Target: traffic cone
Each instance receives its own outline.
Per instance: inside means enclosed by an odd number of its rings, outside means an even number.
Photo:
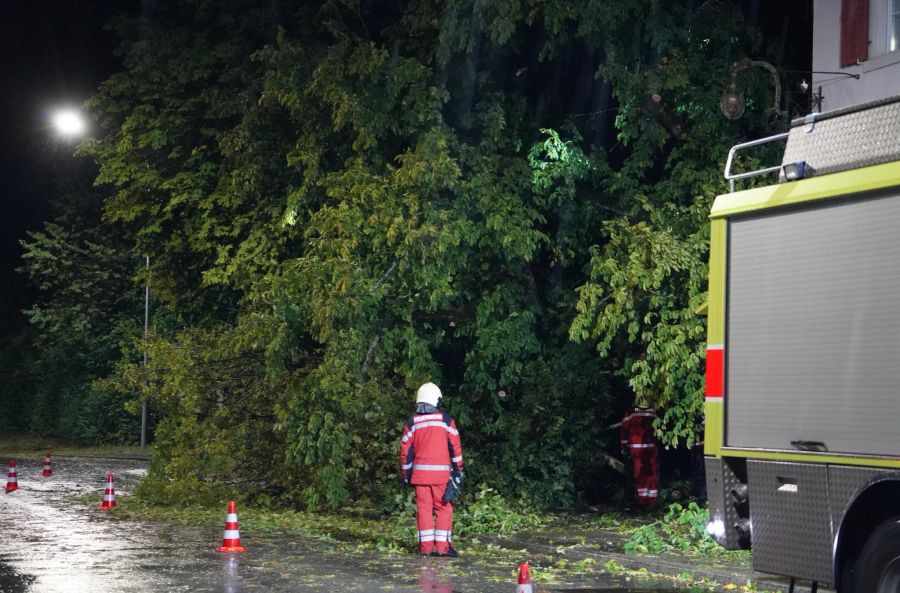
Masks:
[[[519,569],[518,582],[516,593],[533,593],[532,582],[528,562],[520,563]]]
[[[114,483],[114,477],[112,472],[109,472],[107,476],[107,482],[100,510],[110,510],[116,506]]]
[[[45,459],[43,465],[42,477],[50,477],[53,475],[52,468],[51,456],[51,452],[48,451],[45,456]]]
[[[5,490],[7,493],[18,490],[16,463],[14,459],[11,459],[9,463],[8,482],[5,488]]]
[[[215,548],[219,552],[245,552],[247,549],[241,546],[239,528],[236,510],[236,505],[233,499],[229,504],[224,530],[222,546]]]

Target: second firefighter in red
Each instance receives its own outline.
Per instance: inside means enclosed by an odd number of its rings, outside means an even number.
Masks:
[[[421,555],[457,556],[451,545],[453,502],[445,500],[445,492],[452,470],[462,473],[463,457],[460,438],[455,422],[449,414],[440,410],[439,403],[442,395],[438,386],[432,383],[425,383],[418,389],[415,412],[404,427],[400,446],[400,461],[404,480],[415,487],[419,551]]]
[[[635,487],[635,502],[638,507],[645,507],[656,505],[658,500],[658,452],[653,427],[653,421],[656,416],[653,410],[637,404],[622,420],[620,428],[620,435],[623,452],[627,449],[627,454],[631,457],[633,475]]]

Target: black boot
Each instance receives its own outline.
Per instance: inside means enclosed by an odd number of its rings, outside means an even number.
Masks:
[[[459,553],[451,546],[448,547],[448,551],[445,553],[435,553],[435,555],[442,557],[448,557],[455,558],[459,556]]]

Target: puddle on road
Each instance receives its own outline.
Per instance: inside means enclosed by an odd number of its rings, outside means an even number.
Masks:
[[[437,565],[419,566],[415,584],[422,592],[449,593],[462,593],[455,588],[455,576],[446,574]]]
[[[238,593],[240,590],[241,578],[239,572],[240,562],[240,558],[238,554],[229,554],[223,557],[222,565],[223,585],[222,593]]]

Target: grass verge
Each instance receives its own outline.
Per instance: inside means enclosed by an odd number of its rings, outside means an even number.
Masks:
[[[16,458],[42,458],[47,451],[51,451],[54,456],[67,457],[117,457],[133,459],[149,459],[149,449],[141,450],[138,446],[118,445],[80,445],[58,439],[21,434],[13,434],[0,436],[0,456]]]

